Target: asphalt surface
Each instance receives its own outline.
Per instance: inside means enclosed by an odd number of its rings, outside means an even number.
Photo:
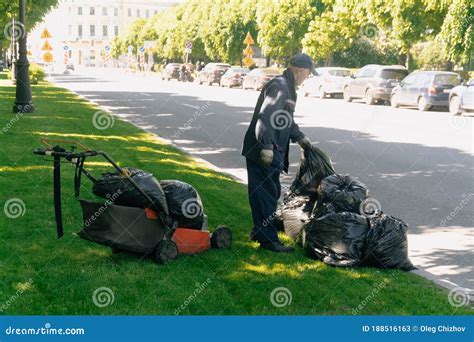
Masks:
[[[473,263],[474,197],[473,120],[471,116],[453,117],[446,111],[421,112],[409,108],[395,109],[385,105],[367,106],[361,102],[347,103],[340,99],[305,98],[300,94],[296,107],[295,120],[310,140],[329,155],[338,173],[353,175],[370,188],[370,196],[380,203],[384,212],[404,220],[409,226],[409,255],[414,264],[456,285],[474,290]],[[166,139],[195,156],[199,157],[246,182],[245,160],[240,155],[241,144],[259,93],[252,90],[231,89],[173,81],[162,81],[156,76],[146,76],[107,69],[85,69],[70,75],[56,76],[50,78],[59,85],[70,89],[110,110],[118,116]],[[300,147],[292,144],[290,156],[290,173],[282,178],[284,185],[288,185],[294,177],[300,156]]]

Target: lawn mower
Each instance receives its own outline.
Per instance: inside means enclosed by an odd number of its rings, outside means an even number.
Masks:
[[[163,264],[177,258],[181,253],[190,255],[206,251],[212,248],[229,248],[232,241],[232,231],[227,227],[219,226],[211,234],[207,228],[207,216],[203,215],[206,219],[199,226],[179,228],[179,220],[172,217],[165,201],[151,197],[155,194],[161,195],[162,191],[158,181],[151,175],[142,171],[118,166],[113,159],[104,152],[92,150],[79,142],[63,140],[41,139],[45,147],[34,149],[33,154],[53,157],[54,198],[55,214],[58,238],[62,238],[63,232],[61,201],[61,160],[70,163],[75,167],[74,181],[74,193],[76,198],[80,197],[81,177],[82,173],[95,185],[100,183],[101,179],[95,178],[84,166],[86,159],[93,157],[102,157],[114,168],[115,176],[119,186],[116,193],[105,195],[105,202],[97,202],[79,199],[83,214],[83,229],[77,234],[82,238],[111,248],[114,253],[124,251],[153,256],[156,262]],[[139,172],[146,175],[154,187],[153,192],[144,190],[135,177]],[[135,200],[132,205],[123,205],[123,196],[126,203]],[[57,144],[70,145],[69,151]],[[163,192],[162,199],[167,198]],[[122,201],[118,201],[119,196]]]

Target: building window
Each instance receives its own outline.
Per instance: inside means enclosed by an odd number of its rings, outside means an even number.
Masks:
[[[114,32],[115,36],[118,36],[119,34],[119,27],[117,26],[114,27]]]
[[[114,16],[118,16],[118,8],[114,8]]]
[[[136,16],[139,17],[140,17],[140,9],[137,9],[136,12]]]
[[[78,15],[82,15],[83,14],[83,10],[82,7],[78,7]]]
[[[108,8],[104,7],[102,9],[102,14],[103,16],[107,16],[107,9]]]
[[[78,25],[78,37],[82,38],[83,34],[83,29],[82,25]]]
[[[90,7],[90,15],[95,15],[95,8],[94,7]]]
[[[90,36],[93,37],[95,36],[95,25],[90,25]]]
[[[131,8],[128,8],[128,16],[130,17],[132,15],[132,11]]]
[[[102,35],[105,37],[109,36],[108,35],[108,27],[107,25],[103,25],[102,28]]]
[[[146,13],[146,18],[149,18],[149,11],[147,8]]]

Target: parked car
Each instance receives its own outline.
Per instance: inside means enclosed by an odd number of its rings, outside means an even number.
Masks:
[[[354,75],[350,76],[343,88],[343,96],[345,101],[350,102],[356,98],[364,98],[367,105],[372,105],[380,101],[389,101],[392,90],[403,78],[407,76],[409,72],[405,67],[397,65],[388,66],[380,65],[367,65],[362,68]]]
[[[170,63],[165,66],[161,73],[161,78],[162,80],[179,79],[180,73],[181,64],[179,63]]]
[[[448,107],[449,101],[449,94],[450,90],[462,82],[461,78],[457,73],[440,71],[416,71],[404,78],[400,84],[392,90],[391,99],[391,103],[392,107],[399,107],[400,105],[417,106],[420,111],[426,111],[433,107]]]
[[[302,86],[303,92],[305,96],[311,95],[312,96],[317,96],[321,98],[325,98],[328,94],[331,98],[335,95],[341,94],[342,95],[344,83],[351,74],[350,69],[337,67],[323,67],[319,68],[315,68],[318,75],[311,76],[304,82]]]
[[[223,74],[221,78],[220,85],[224,87],[226,86],[230,88],[231,87],[236,86],[241,87],[243,79],[250,71],[248,68],[236,67],[232,67],[226,71],[225,74]]]
[[[469,81],[461,85],[452,88],[449,94],[449,110],[451,114],[455,115],[459,115],[463,112],[474,112],[474,78]]]
[[[244,77],[242,84],[242,88],[245,89],[253,88],[255,90],[261,90],[266,83],[277,76],[281,75],[280,71],[276,69],[268,68],[258,68],[254,69]]]
[[[197,73],[196,80],[199,84],[206,83],[209,85],[216,83],[220,84],[221,77],[231,67],[229,64],[221,63],[208,63],[202,70]]]

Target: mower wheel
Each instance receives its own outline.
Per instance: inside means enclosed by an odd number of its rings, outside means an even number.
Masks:
[[[167,239],[168,240],[162,240],[157,246],[155,250],[154,257],[155,255],[155,261],[160,264],[165,264],[170,261],[178,258],[178,250],[177,246],[175,242]]]
[[[219,249],[223,248],[227,248],[231,246],[232,240],[232,232],[229,227],[221,226],[220,226],[212,233],[211,238],[211,247]]]

